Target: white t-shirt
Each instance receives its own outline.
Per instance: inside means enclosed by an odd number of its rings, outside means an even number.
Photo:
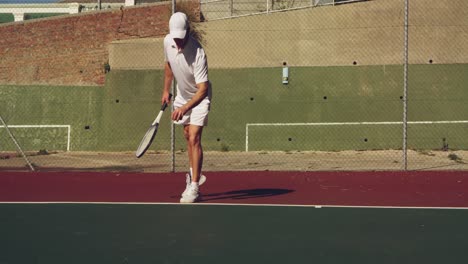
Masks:
[[[183,50],[179,50],[174,40],[168,35],[164,38],[164,45],[165,59],[170,65],[174,76],[177,82],[177,95],[176,100],[180,100],[184,103],[190,100],[194,96],[198,89],[195,84],[197,84],[209,81],[208,78],[208,70],[207,59],[204,50],[198,42],[190,36]],[[203,100],[210,100],[211,94],[211,86],[209,86],[208,96]]]

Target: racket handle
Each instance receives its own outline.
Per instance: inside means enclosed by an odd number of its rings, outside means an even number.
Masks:
[[[168,105],[166,101],[161,107],[161,111],[164,111]],[[169,100],[171,100],[172,96],[172,94],[169,94]]]

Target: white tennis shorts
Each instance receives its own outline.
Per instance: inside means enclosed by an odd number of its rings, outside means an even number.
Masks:
[[[207,126],[208,124],[208,114],[210,110],[210,102],[211,101],[206,98],[196,106],[187,112],[180,121],[174,121],[175,124],[182,125],[186,125]],[[175,109],[180,107],[184,105],[185,103],[182,98],[176,97],[176,98],[174,102],[174,107]]]

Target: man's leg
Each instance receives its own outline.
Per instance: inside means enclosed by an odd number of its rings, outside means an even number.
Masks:
[[[184,135],[186,136],[187,144],[187,149],[189,157],[190,166],[192,167],[192,171],[191,182],[189,182],[189,176],[187,176],[187,182],[186,189],[183,193],[181,199],[181,203],[192,203],[197,201],[200,199],[199,184],[204,183],[200,181],[201,177],[201,172],[203,160],[203,153],[201,145],[201,138],[203,127],[199,126],[192,125],[184,126]]]
[[[192,178],[192,182],[199,182],[203,163],[203,152],[201,142],[203,127],[194,125],[189,125],[183,128],[187,130],[187,146],[189,158],[189,162],[191,167],[193,171]]]
[[[189,138],[190,140],[189,133],[189,129],[190,125],[184,125],[184,136],[186,140],[187,148],[187,153],[189,161],[190,170],[191,178],[193,173],[192,170],[193,166],[192,165],[192,149],[190,144],[189,143]]]
[[[190,139],[189,126],[190,125],[185,125],[183,128],[184,136],[187,142],[187,152],[189,160],[190,171],[191,172],[186,175],[186,187],[184,191],[181,196],[185,196],[188,192],[192,183],[193,167],[192,163],[194,159],[193,158],[193,153],[192,149],[193,149],[192,145],[189,140]],[[206,180],[206,177],[203,175],[201,175],[201,165],[200,167],[200,171],[198,175],[200,175],[198,178],[198,184],[199,186],[203,184]]]

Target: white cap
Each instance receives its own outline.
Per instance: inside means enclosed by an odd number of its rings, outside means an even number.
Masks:
[[[173,38],[183,39],[185,38],[188,27],[188,21],[187,16],[183,13],[179,12],[175,12],[171,17],[169,21],[170,36]]]

